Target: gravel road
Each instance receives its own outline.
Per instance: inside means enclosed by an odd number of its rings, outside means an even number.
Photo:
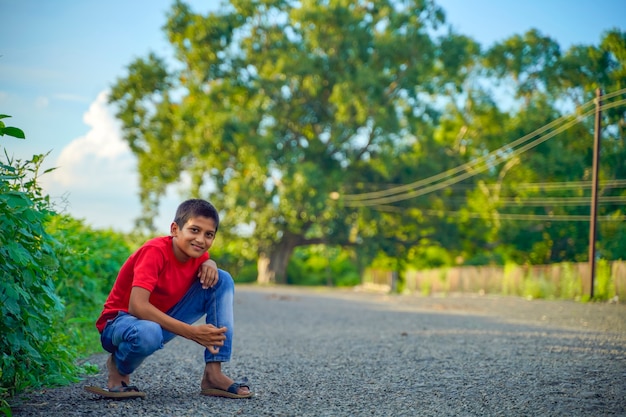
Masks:
[[[269,416],[626,416],[626,304],[618,304],[536,300],[530,301],[521,298],[469,295],[450,295],[445,297],[393,296],[348,290],[309,289],[285,287],[237,286],[235,301],[236,327],[234,357],[223,369],[232,377],[248,376],[256,396],[248,401],[204,397],[199,394],[203,349],[190,341],[176,338],[144,363],[132,377],[132,382],[147,392],[147,398],[122,401],[103,400],[82,390],[83,385],[105,385],[106,375],[101,372],[71,386],[34,392],[13,400],[15,416]],[[106,354],[97,354],[90,361],[104,368]]]

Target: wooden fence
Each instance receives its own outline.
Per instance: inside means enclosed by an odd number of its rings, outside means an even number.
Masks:
[[[476,266],[454,267],[420,271],[410,270],[404,272],[404,282],[402,288],[404,292],[426,294],[464,292],[487,294],[496,294],[515,295],[536,298],[552,298],[575,299],[583,298],[589,292],[585,285],[588,281],[589,271],[589,263],[563,263],[548,265],[536,265]],[[617,297],[621,300],[626,300],[626,261],[599,261],[596,265],[594,292],[595,297],[601,299],[610,299]],[[370,286],[389,291],[397,287],[396,274],[390,271],[368,269],[364,275],[363,280],[364,286]]]

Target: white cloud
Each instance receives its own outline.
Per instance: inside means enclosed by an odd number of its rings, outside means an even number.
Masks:
[[[54,171],[41,177],[42,186],[50,196],[66,200],[68,213],[77,218],[83,219],[92,226],[127,231],[131,229],[135,218],[139,215],[138,189],[136,167],[136,159],[122,138],[120,124],[113,116],[107,106],[107,92],[101,92],[83,116],[84,123],[90,128],[86,135],[73,140],[63,148],[53,166],[57,167]]]
[[[107,94],[104,92],[99,94],[96,100],[85,114],[82,120],[91,128],[85,136],[77,138],[64,147],[57,160],[55,166],[59,167],[52,175],[55,181],[64,186],[76,186],[93,188],[93,184],[100,182],[110,183],[122,180],[128,185],[129,174],[134,176],[135,164],[134,159],[127,144],[122,139],[120,124],[113,116],[107,107]]]
[[[49,104],[49,99],[46,97],[40,96],[36,98],[35,103],[35,107],[40,109],[43,108],[47,108]]]
[[[101,92],[83,116],[83,121],[90,128],[86,135],[75,139],[64,147],[53,165],[56,169],[40,178],[42,187],[66,212],[76,218],[85,220],[87,224],[97,228],[110,228],[128,233],[134,226],[134,220],[139,217],[141,208],[138,195],[139,190],[136,158],[123,139],[120,124],[114,117],[107,103],[107,92]],[[175,187],[170,187],[167,194],[161,201],[160,214],[155,220],[155,224],[160,232],[167,233],[180,197]]]

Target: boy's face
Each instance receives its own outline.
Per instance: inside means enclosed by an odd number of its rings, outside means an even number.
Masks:
[[[171,236],[173,236],[173,247],[176,258],[183,263],[191,258],[197,258],[203,255],[211,246],[214,240],[216,233],[216,229],[214,220],[203,216],[191,217],[181,229],[174,221],[171,225]]]

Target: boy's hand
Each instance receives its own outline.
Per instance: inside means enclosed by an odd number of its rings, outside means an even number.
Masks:
[[[210,324],[205,324],[203,325],[193,326],[194,332],[193,340],[208,349],[213,354],[218,354],[220,345],[222,347],[226,338],[225,333],[228,329],[225,327],[218,328]]]
[[[202,264],[198,272],[198,276],[202,285],[203,289],[207,289],[217,284],[219,278],[217,265],[216,262],[211,259],[209,259]]]

